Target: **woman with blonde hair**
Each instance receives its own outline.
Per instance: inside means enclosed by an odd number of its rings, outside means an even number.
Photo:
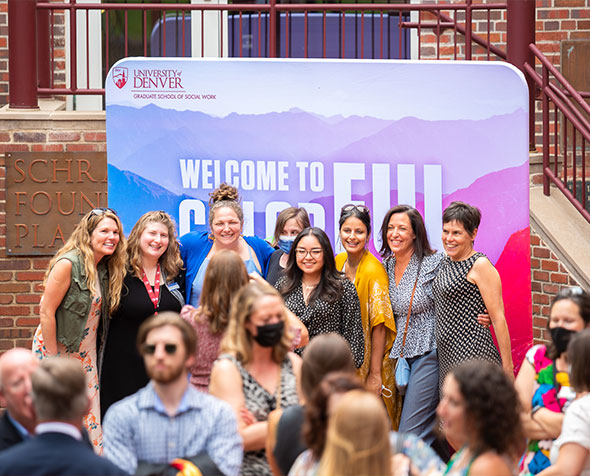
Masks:
[[[139,327],[147,318],[159,312],[168,311],[179,312],[184,302],[177,279],[182,269],[174,221],[168,214],[162,211],[151,211],[144,214],[134,226],[129,236],[127,250],[127,270],[121,295],[121,304],[112,316],[106,342],[101,377],[101,409],[103,416],[112,404],[137,391],[148,383],[149,379],[146,373],[142,357],[137,353],[136,338]]]
[[[210,394],[228,402],[234,409],[238,420],[238,427],[244,443],[244,457],[241,470],[242,475],[270,475],[271,471],[265,455],[265,445],[268,427],[267,416],[274,409],[287,407],[299,403],[296,388],[296,380],[301,364],[300,358],[290,351],[292,337],[285,323],[287,314],[282,298],[273,287],[252,281],[239,291],[232,302],[228,329],[221,343],[221,355],[212,368],[209,390]]]
[[[325,446],[319,465],[318,476],[329,476],[333,475],[348,476],[381,476],[391,474],[391,454],[389,442],[389,427],[387,413],[380,399],[373,394],[363,390],[351,390],[343,395],[331,409]]]
[[[102,438],[99,387],[99,371],[101,364],[101,351],[109,324],[109,316],[119,305],[125,271],[126,243],[121,223],[115,212],[107,208],[96,208],[85,214],[65,244],[50,261],[44,284],[45,288],[40,303],[40,324],[34,336],[33,350],[41,358],[58,355],[76,359],[88,374],[88,385],[91,407],[84,421],[94,447],[102,453]],[[102,331],[99,336],[99,323]]]

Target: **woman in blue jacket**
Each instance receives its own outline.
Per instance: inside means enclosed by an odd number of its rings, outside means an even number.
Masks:
[[[186,303],[198,308],[206,268],[211,258],[218,252],[225,249],[237,252],[243,259],[248,273],[256,273],[265,278],[270,257],[274,250],[267,242],[257,237],[242,237],[244,218],[243,211],[239,203],[239,194],[236,188],[224,183],[210,194],[209,209],[209,223],[211,232],[192,232],[181,237],[181,255],[186,268]]]

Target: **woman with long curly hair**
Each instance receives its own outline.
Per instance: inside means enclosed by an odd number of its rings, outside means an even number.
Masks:
[[[437,409],[437,413],[442,422],[443,431],[449,440],[459,443],[460,448],[449,462],[445,474],[450,475],[479,475],[512,476],[515,472],[518,460],[525,447],[525,439],[520,419],[520,407],[517,394],[509,377],[499,366],[480,360],[464,362],[456,367],[447,375],[443,384],[442,398]]]
[[[34,336],[33,350],[41,358],[59,355],[76,359],[88,374],[89,395],[91,399],[91,409],[83,420],[93,445],[98,452],[102,453],[102,438],[99,387],[99,371],[101,364],[101,352],[108,327],[110,314],[118,307],[125,274],[126,243],[120,220],[113,210],[106,208],[94,208],[83,217],[68,240],[50,261],[44,284],[45,288],[40,303],[40,324]]]
[[[165,211],[151,211],[144,214],[134,226],[129,236],[127,250],[127,273],[125,278],[119,307],[112,316],[106,342],[101,377],[101,411],[103,416],[112,404],[134,393],[147,384],[149,379],[146,373],[143,361],[136,347],[136,338],[139,327],[147,318],[158,312],[169,311],[179,312],[184,302],[177,279],[182,268],[174,221]]]
[[[296,381],[302,360],[291,351],[292,336],[286,323],[287,315],[283,300],[277,291],[268,284],[250,282],[237,293],[232,302],[228,329],[221,343],[221,354],[212,369],[209,390],[210,394],[227,402],[234,408],[238,421],[238,428],[244,444],[244,456],[240,474],[261,476],[270,475],[271,471],[265,455],[265,446],[268,429],[268,416],[271,411],[297,404],[299,400],[296,389]]]
[[[359,368],[363,364],[365,347],[359,298],[353,283],[337,270],[331,244],[325,232],[318,227],[305,228],[296,238],[290,251],[285,275],[279,279],[276,285],[284,298],[287,308],[297,316],[307,328],[310,339],[318,335],[333,332],[337,333],[347,340],[351,348],[356,367]]]

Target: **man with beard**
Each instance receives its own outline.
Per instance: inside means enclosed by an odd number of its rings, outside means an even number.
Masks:
[[[187,374],[194,362],[197,342],[193,327],[174,312],[163,312],[146,320],[139,328],[137,339],[138,349],[143,358],[150,381],[146,387],[110,407],[106,414],[103,427],[105,456],[122,469],[132,474],[140,467],[151,464],[184,464],[189,460],[195,462],[202,470],[201,462],[213,463],[223,475],[235,475],[239,473],[243,452],[234,412],[228,404],[209,395],[200,392],[190,385]],[[181,463],[176,459],[184,459]]]

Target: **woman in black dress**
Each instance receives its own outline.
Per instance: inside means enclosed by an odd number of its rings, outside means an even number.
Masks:
[[[175,232],[175,225],[171,217],[163,211],[153,211],[145,214],[136,223],[129,236],[128,245],[128,270],[125,278],[119,307],[112,316],[105,346],[101,377],[101,414],[105,414],[109,406],[145,386],[149,380],[145,371],[143,360],[139,354],[136,345],[137,331],[142,322],[157,312],[170,311],[180,312],[184,302],[179,286],[175,281],[183,267]]]
[[[285,276],[281,277],[276,285],[283,296],[287,308],[297,316],[307,327],[310,340],[317,335],[332,332],[338,333],[349,342],[357,369],[364,363],[364,336],[358,295],[355,286],[341,273],[336,269],[333,251],[329,239],[322,229],[314,227],[304,229],[296,238],[290,251]]]

